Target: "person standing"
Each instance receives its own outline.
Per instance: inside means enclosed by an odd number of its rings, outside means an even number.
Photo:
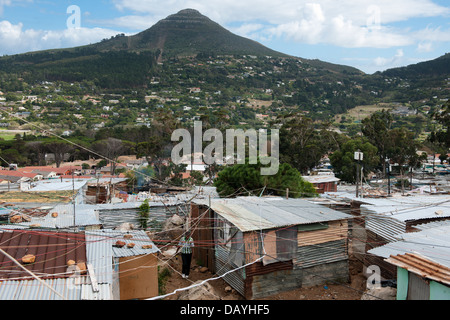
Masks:
[[[180,239],[178,251],[182,250],[181,251],[182,259],[182,277],[187,279],[189,276],[192,257],[192,249],[194,246],[194,242],[190,231],[187,231],[184,236]]]

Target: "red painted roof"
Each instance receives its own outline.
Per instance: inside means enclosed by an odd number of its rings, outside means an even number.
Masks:
[[[66,278],[71,276],[71,274],[65,274],[68,268],[67,261],[72,260],[78,262],[86,262],[86,244],[84,234],[79,234],[58,232],[25,230],[14,230],[0,232],[0,247],[20,263],[23,256],[30,254],[36,256],[35,263],[28,265],[23,264],[27,269],[38,275],[41,279],[58,278]],[[25,277],[32,278],[31,275],[18,266],[6,256],[0,253],[0,280],[4,279],[19,278]]]
[[[36,177],[39,174],[35,173],[18,171],[4,170],[0,170],[0,176],[5,176],[24,177],[32,178]]]
[[[73,170],[80,170],[83,168],[80,166],[64,166],[59,168],[55,168],[50,166],[28,166],[30,167],[26,167],[18,168],[18,171],[25,172],[32,172],[33,170],[37,170],[49,172],[55,172],[59,174],[63,174],[69,172]]]

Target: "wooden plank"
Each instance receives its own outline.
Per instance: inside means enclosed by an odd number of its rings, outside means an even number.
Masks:
[[[245,256],[245,263],[247,264],[255,261],[261,257],[261,237],[260,233],[256,231],[251,231],[253,232],[247,232],[243,234],[244,238],[245,248],[244,246]]]
[[[92,289],[95,292],[99,292],[98,282],[96,277],[94,269],[92,265],[93,264],[88,263],[87,266],[88,270],[88,274],[90,278]]]
[[[309,231],[300,231],[298,235],[298,246],[306,246],[324,243],[327,242],[345,239],[349,238],[348,237],[348,223],[345,219],[340,221],[332,221],[328,222],[328,229]]]

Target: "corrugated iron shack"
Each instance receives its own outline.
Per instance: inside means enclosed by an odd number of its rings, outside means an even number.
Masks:
[[[191,206],[191,227],[196,245],[194,252],[194,259],[220,276],[246,299],[256,299],[297,288],[317,285],[332,281],[347,282],[349,278],[348,257],[348,236],[350,215],[300,199],[286,199],[275,197],[241,197],[233,199],[194,200]]]
[[[0,228],[0,241],[6,254],[0,253],[0,300],[117,300],[142,299],[158,295],[157,256],[159,250],[144,231],[135,231],[123,232],[105,229],[96,231],[76,232],[58,232],[50,230],[34,230],[24,229],[18,226],[5,226]],[[40,279],[40,281],[13,262],[13,258]],[[117,241],[123,241],[124,247],[117,246]]]
[[[355,226],[358,224],[364,227],[365,235],[359,236],[365,243],[365,251],[366,253],[375,248],[397,241],[397,236],[404,233],[415,232],[424,224],[432,222],[436,222],[450,220],[450,211],[448,207],[450,200],[449,195],[434,195],[422,194],[402,196],[397,194],[387,198],[360,198],[348,193],[335,193],[333,199],[339,199],[346,200],[352,203],[352,206],[357,206],[351,211],[355,216]],[[376,265],[381,268],[381,274],[384,279],[393,280],[397,278],[397,272],[396,267],[375,255],[369,254],[364,254],[363,262],[365,267]]]
[[[322,194],[326,192],[337,192],[337,186],[340,181],[340,179],[335,177],[334,175],[311,175],[309,176],[303,176],[303,179],[313,184],[314,188],[316,189],[317,193]]]
[[[378,256],[397,269],[397,300],[450,300],[450,263],[448,258],[450,255],[450,249],[448,245],[450,238],[450,221],[442,221],[425,224],[419,227],[422,231],[402,234],[395,237],[399,240],[371,250],[370,249],[369,254]]]

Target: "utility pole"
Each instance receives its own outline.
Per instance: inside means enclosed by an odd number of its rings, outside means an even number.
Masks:
[[[361,188],[362,186],[362,177],[363,175],[361,171],[360,173],[360,161],[364,160],[363,159],[363,154],[358,148],[357,152],[354,153],[354,158],[357,162],[356,177],[356,197],[359,197],[359,185],[360,181],[359,180],[361,179]],[[361,178],[360,177],[361,174]]]
[[[72,170],[72,181],[73,197],[73,220],[74,230],[76,227],[76,207],[75,209],[76,203],[75,205],[76,199],[75,193],[74,178],[74,170]]]
[[[388,186],[388,197],[390,194],[390,159],[386,158],[387,164],[387,170]]]

